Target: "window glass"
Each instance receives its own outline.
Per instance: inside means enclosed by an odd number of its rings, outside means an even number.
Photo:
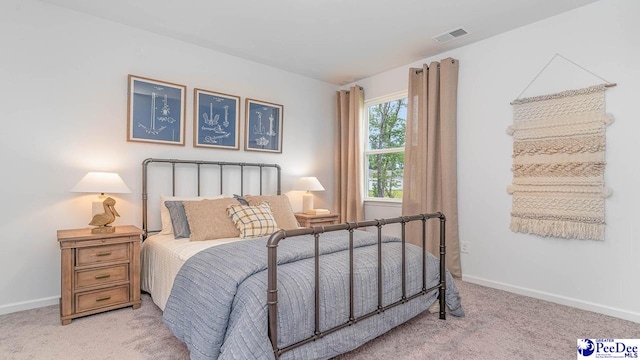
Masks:
[[[404,147],[405,143],[406,110],[407,98],[400,99],[369,106],[368,109],[368,148],[369,150],[378,149],[384,149]]]
[[[404,151],[398,152],[380,154],[368,155],[368,192],[367,197],[372,198],[377,198],[402,199],[403,174],[404,168]]]
[[[367,135],[364,154],[365,172],[365,186],[366,190],[365,199],[384,199],[401,200],[403,179],[405,134],[407,107],[407,100],[406,93],[401,93],[365,102],[367,121],[365,125]]]

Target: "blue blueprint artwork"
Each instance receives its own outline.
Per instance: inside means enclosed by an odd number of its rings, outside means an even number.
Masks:
[[[183,92],[181,88],[169,86],[163,84],[134,79],[133,80],[132,108],[131,110],[132,120],[130,125],[131,137],[135,140],[142,140],[175,143],[181,144],[183,138],[182,134]]]
[[[207,94],[208,93],[198,92],[197,97],[196,145],[201,146],[222,147],[236,149],[238,148],[238,115],[239,101],[237,98]]]
[[[282,120],[281,107],[275,106],[249,101],[247,113],[248,118],[247,125],[247,149],[252,150],[256,150],[276,152],[281,152],[281,132]]]

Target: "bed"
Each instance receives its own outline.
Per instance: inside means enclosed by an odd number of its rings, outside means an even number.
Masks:
[[[280,196],[280,167],[274,164],[261,164],[162,159],[148,159],[143,162],[143,206],[142,289],[150,293],[154,302],[164,311],[163,320],[170,330],[189,347],[191,359],[325,359],[350,351],[426,310],[439,300],[439,318],[446,319],[446,306],[453,315],[464,316],[459,295],[444,263],[401,238],[382,236],[382,229],[386,224],[399,223],[402,227],[411,222],[439,221],[441,226],[440,256],[444,259],[444,215],[435,213],[309,228],[290,228],[276,231],[271,235],[248,239],[224,237],[213,240],[193,241],[189,238],[176,239],[173,234],[148,230],[149,166],[159,164],[171,167],[171,186],[175,197],[177,165],[193,165],[197,170],[197,197],[201,197],[201,168],[205,166],[219,167],[219,196],[228,191],[223,187],[224,172],[231,167],[239,167],[239,197],[244,196],[246,167],[256,167],[259,173],[258,184],[246,186],[262,196],[264,183],[275,184],[275,196]],[[265,169],[275,169],[274,181],[265,180]],[[195,201],[182,201],[187,212],[191,216]],[[373,227],[373,232],[360,230]]]

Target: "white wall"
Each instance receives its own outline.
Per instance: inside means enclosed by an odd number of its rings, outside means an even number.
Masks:
[[[424,61],[429,62],[450,56],[460,60],[458,120],[458,175],[460,240],[469,242],[471,252],[462,255],[463,279],[470,281],[640,322],[640,261],[639,200],[640,168],[637,157],[640,153],[638,97],[640,93],[640,48],[638,47],[640,2],[633,0],[604,0],[468,46],[444,53]],[[504,188],[512,181],[511,164],[512,138],[504,131],[512,122],[512,109],[510,104],[552,57],[556,52],[612,82],[617,82],[618,86],[607,91],[607,111],[615,115],[616,122],[607,129],[607,167],[605,173],[606,186],[613,188],[613,196],[606,200],[606,240],[602,242],[539,237],[511,232],[509,228],[511,197]],[[523,96],[532,96],[601,82],[596,78],[557,58]],[[372,98],[406,89],[408,67],[422,65],[420,61],[357,82],[365,89],[366,98]]]
[[[32,0],[3,0],[0,4],[0,85],[2,177],[0,217],[0,313],[57,303],[60,292],[60,252],[56,239],[56,229],[87,227],[90,216],[90,196],[68,192],[88,170],[118,171],[133,192],[115,196],[121,217],[114,224],[141,224],[141,161],[148,157],[274,162],[283,166],[283,191],[288,193],[297,175],[316,175],[328,191],[316,194],[316,206],[332,208],[333,157],[332,144],[336,86],[128,27]],[[276,154],[196,148],[192,146],[193,87],[242,96],[241,121],[244,121],[244,99],[250,97],[284,105],[284,133],[283,154]],[[132,74],[187,85],[186,128],[186,147],[126,142],[127,74]],[[301,209],[300,197],[293,196],[294,208]]]

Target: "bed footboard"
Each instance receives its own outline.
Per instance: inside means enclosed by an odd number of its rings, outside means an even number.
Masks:
[[[321,338],[327,335],[394,307],[426,294],[439,288],[439,318],[445,320],[446,316],[445,294],[446,290],[445,239],[445,227],[446,219],[443,213],[432,213],[386,219],[381,219],[359,222],[349,222],[341,224],[298,229],[286,231],[281,230],[271,235],[267,243],[268,253],[268,286],[267,293],[268,315],[268,332],[276,360],[285,352]],[[277,251],[279,242],[286,238],[300,235],[313,235],[315,242],[315,252],[314,256],[315,266],[315,326],[314,335],[283,348],[278,348],[277,315],[278,311],[277,266]],[[320,235],[326,232],[349,230],[349,319],[337,326],[324,331],[320,331],[319,247]],[[377,255],[378,259],[377,288],[378,305],[376,310],[358,317],[354,317],[354,258],[353,232],[357,228],[377,226]],[[402,296],[400,300],[387,305],[383,305],[382,260],[382,226],[396,223],[401,223],[402,269]],[[406,289],[405,230],[406,224],[415,221],[422,221],[422,289],[414,294],[406,295]],[[426,222],[431,219],[440,219],[440,233],[439,256],[440,263],[439,274],[439,284],[426,289]]]

